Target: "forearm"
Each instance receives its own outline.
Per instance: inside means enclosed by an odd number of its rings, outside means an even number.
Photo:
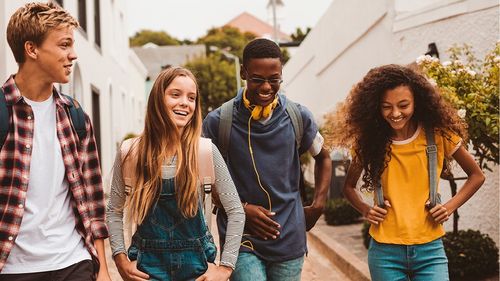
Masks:
[[[484,182],[485,178],[482,173],[475,173],[470,175],[464,184],[459,190],[457,194],[453,197],[444,205],[448,211],[449,215],[455,211],[473,196],[475,192],[479,189]]]
[[[104,274],[108,274],[108,270],[106,260],[104,243],[104,239],[97,239],[94,241],[98,256],[99,263],[100,265],[99,271],[99,275]]]
[[[356,189],[356,187],[348,184],[344,187],[343,192],[343,194],[345,198],[349,201],[352,206],[365,217],[371,208],[371,206],[365,202],[359,193]]]
[[[315,188],[314,197],[312,205],[320,208],[324,208],[327,198],[328,190],[331,182],[332,166],[331,160],[328,153],[325,149],[321,149],[323,150],[315,157]]]

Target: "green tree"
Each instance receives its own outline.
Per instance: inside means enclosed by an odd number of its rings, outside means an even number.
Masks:
[[[204,44],[207,46],[215,46],[221,49],[228,51],[242,59],[243,50],[246,44],[250,41],[257,37],[255,34],[248,32],[241,33],[239,29],[233,27],[227,26],[217,28],[213,28],[207,31],[207,34],[197,40],[197,44]]]
[[[159,46],[172,45],[180,45],[181,41],[171,36],[164,31],[156,31],[144,29],[135,33],[134,36],[130,37],[129,41],[131,47],[142,46],[150,42],[155,44]]]
[[[203,116],[206,116],[206,114],[219,106],[226,101],[235,96],[236,92],[236,82],[234,62],[232,63],[223,59],[219,53],[214,53],[204,57],[196,58],[187,63],[185,67],[191,70],[196,76],[200,92]]]
[[[297,27],[295,33],[291,34],[291,37],[294,42],[302,42],[306,37],[311,30],[311,28],[309,27],[307,27],[305,32],[299,27]]]
[[[481,168],[492,171],[491,166],[499,164],[499,91],[500,45],[498,42],[493,50],[489,52],[483,61],[476,60],[471,47],[467,45],[459,46],[454,46],[448,50],[450,54],[450,61],[443,62],[429,56],[422,56],[417,59],[418,66],[440,90],[444,98],[457,108],[459,113],[468,125],[468,137],[474,151],[474,155]],[[455,181],[464,178],[455,178],[452,174],[443,176],[449,181],[452,197],[457,193],[457,185]],[[453,232],[458,234],[458,212],[454,212],[453,221]]]

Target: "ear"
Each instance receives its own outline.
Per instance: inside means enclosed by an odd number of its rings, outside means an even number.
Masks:
[[[24,44],[24,49],[26,57],[30,57],[31,59],[36,60],[38,55],[38,51],[37,47],[35,43],[31,41],[26,41]]]
[[[240,64],[240,77],[242,80],[246,80],[245,71],[244,72],[245,68],[243,65],[244,64]]]

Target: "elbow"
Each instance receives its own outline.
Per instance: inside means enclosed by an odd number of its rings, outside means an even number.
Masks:
[[[480,173],[479,172],[478,177],[479,187],[481,187],[484,183],[486,179],[485,175],[481,170]]]

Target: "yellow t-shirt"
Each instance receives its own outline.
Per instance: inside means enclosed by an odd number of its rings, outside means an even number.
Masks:
[[[384,196],[390,203],[392,207],[387,208],[388,213],[384,221],[378,225],[371,225],[369,234],[378,242],[383,243],[409,245],[428,243],[444,235],[444,229],[442,225],[434,222],[425,206],[425,204],[429,197],[429,181],[427,163],[425,130],[419,125],[414,135],[409,139],[402,141],[393,141],[391,148],[390,160],[381,177]],[[436,130],[435,139],[437,147],[437,176],[442,172],[444,156],[451,157],[461,145],[461,138],[449,131],[446,136]]]

